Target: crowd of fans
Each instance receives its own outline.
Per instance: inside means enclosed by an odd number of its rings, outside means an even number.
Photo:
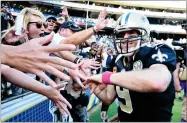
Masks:
[[[119,53],[114,50],[113,39],[112,35],[103,35],[97,34],[107,25],[107,21],[105,18],[107,13],[104,9],[99,16],[93,27],[84,30],[79,25],[85,23],[84,19],[81,21],[76,18],[70,18],[66,7],[63,7],[58,17],[50,16],[46,18],[40,11],[32,8],[25,8],[18,14],[23,16],[23,23],[21,35],[16,35],[16,19],[14,20],[11,14],[7,10],[7,6],[4,6],[1,11],[1,23],[2,27],[1,38],[2,51],[1,58],[2,59],[1,66],[2,79],[1,82],[1,99],[4,100],[10,97],[24,93],[29,90],[46,96],[54,102],[58,108],[56,115],[60,114],[65,117],[66,122],[70,115],[74,121],[83,122],[88,122],[89,120],[86,106],[87,107],[89,100],[89,96],[84,93],[89,86],[92,90],[91,93],[96,93],[95,88],[100,85],[96,82],[90,86],[86,85],[85,81],[93,79],[95,82],[95,78],[89,78],[90,76],[103,73],[106,71],[111,71],[111,64],[114,62],[113,59]],[[183,60],[176,65],[175,76],[175,83],[178,80],[184,81],[186,79],[184,76],[180,78],[182,73],[178,74],[182,63],[183,72],[187,70]],[[156,40],[151,43],[159,44],[163,44],[163,43],[171,45],[172,39],[165,42]],[[176,86],[177,93],[181,90],[179,82]],[[102,108],[103,111],[107,112],[108,108]],[[186,122],[185,116],[185,112],[182,119]],[[186,104],[186,94],[184,99]],[[101,117],[106,120],[106,116]],[[103,104],[103,106],[109,106],[109,105]],[[180,41],[184,42],[185,38]],[[111,20],[112,25],[114,20]],[[113,72],[118,70],[113,70]]]

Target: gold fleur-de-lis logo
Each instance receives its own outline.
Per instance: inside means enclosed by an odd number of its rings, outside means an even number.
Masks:
[[[162,54],[160,50],[161,49],[158,49],[157,54],[153,54],[152,57],[152,59],[156,59],[156,61],[158,61],[162,63],[163,62],[167,59],[168,59],[168,55],[166,54]]]

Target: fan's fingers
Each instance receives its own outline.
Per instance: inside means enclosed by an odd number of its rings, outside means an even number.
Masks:
[[[92,84],[92,88],[90,92],[90,94],[93,94],[95,90],[97,87],[97,85],[96,84]]]
[[[96,69],[101,68],[99,67],[89,66],[90,69],[98,70]]]
[[[66,114],[65,112],[57,102],[56,104],[62,115],[63,116],[67,115]]]
[[[63,82],[65,83],[60,83],[55,86],[54,88],[56,88],[58,90],[66,86],[67,82]]]
[[[68,68],[75,69],[77,68],[77,65],[69,61],[56,57],[53,57],[49,56],[45,58],[42,58],[43,61],[54,64],[61,65]]]
[[[60,65],[51,63],[46,63],[49,65],[57,69],[62,72],[65,70],[65,67],[64,67]]]
[[[99,87],[100,90],[103,90],[108,86],[104,84],[100,84]]]
[[[82,80],[86,80],[86,76],[80,73],[78,73],[78,75]]]
[[[83,88],[85,88],[85,87],[80,80],[81,79],[77,77],[73,79]]]
[[[53,87],[56,86],[56,83],[46,75],[43,71],[36,69],[31,69],[31,70],[35,75],[39,76],[42,80],[46,82]]]
[[[35,65],[37,66],[41,69],[47,72],[48,72],[53,75],[61,79],[69,81],[70,79],[70,77],[65,74],[61,72],[55,68],[47,64],[40,63],[40,64]]]
[[[81,69],[87,76],[87,72],[85,68],[81,67]]]
[[[68,50],[72,51],[76,49],[75,45],[71,44],[57,44],[59,45],[55,45],[47,46],[43,47],[43,51],[45,51],[51,53],[62,51],[70,51]]]
[[[93,66],[101,66],[101,64],[93,62],[90,64]]]
[[[72,105],[62,96],[62,98],[60,98],[60,101],[67,105],[70,109],[72,109]]]
[[[44,68],[43,69],[55,76],[61,79],[68,81],[70,80],[70,77],[67,75],[63,73],[57,69],[49,65],[45,65],[48,67]]]
[[[69,115],[70,115],[70,113],[67,108],[67,105],[61,102],[58,102],[58,103],[63,110]]]

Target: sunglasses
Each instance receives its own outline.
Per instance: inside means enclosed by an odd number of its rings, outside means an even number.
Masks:
[[[29,22],[28,25],[34,23],[35,23],[37,28],[41,28],[43,24],[44,28],[47,28],[48,26],[49,25],[45,22]]]
[[[57,21],[55,21],[51,19],[47,20],[47,22],[51,22],[55,23]]]

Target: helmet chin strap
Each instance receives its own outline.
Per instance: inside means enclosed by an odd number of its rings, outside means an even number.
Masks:
[[[131,53],[126,53],[122,55],[127,57],[129,56],[132,56],[134,52],[129,52]]]

